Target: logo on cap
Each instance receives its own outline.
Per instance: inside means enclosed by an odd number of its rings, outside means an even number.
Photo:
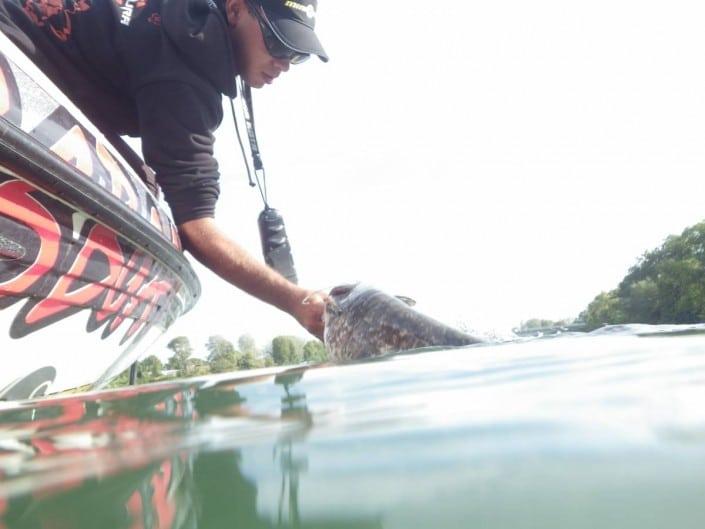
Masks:
[[[288,0],[283,4],[287,7],[300,11],[304,12],[308,18],[314,18],[316,14],[315,7],[311,4],[306,5],[290,0]]]

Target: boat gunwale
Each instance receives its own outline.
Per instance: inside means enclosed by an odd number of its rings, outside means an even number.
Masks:
[[[4,166],[15,176],[26,181],[43,192],[52,196],[101,223],[131,243],[148,253],[175,273],[189,290],[191,296],[185,296],[184,313],[191,309],[200,296],[201,290],[200,282],[195,272],[181,250],[171,245],[156,228],[122,202],[118,198],[90,180],[81,172],[50,151],[41,143],[0,116],[0,151],[3,155],[0,167]],[[12,161],[17,162],[17,167],[13,167]]]

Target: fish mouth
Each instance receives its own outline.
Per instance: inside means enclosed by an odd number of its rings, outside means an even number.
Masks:
[[[330,315],[339,316],[343,313],[343,310],[339,304],[339,303],[344,301],[352,292],[358,284],[354,283],[352,284],[346,284],[333,287],[329,292],[328,298],[326,302],[326,310]]]
[[[18,243],[0,234],[0,261],[20,260],[26,255],[26,249]]]
[[[358,285],[356,284],[347,284],[345,285],[340,285],[335,287],[330,290],[329,295],[332,297],[345,297],[351,293],[353,289]]]

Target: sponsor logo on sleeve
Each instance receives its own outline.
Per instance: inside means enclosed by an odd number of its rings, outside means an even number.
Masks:
[[[120,6],[120,10],[121,16],[120,22],[122,25],[129,26],[131,22],[136,10],[142,9],[146,4],[148,0],[116,0]]]

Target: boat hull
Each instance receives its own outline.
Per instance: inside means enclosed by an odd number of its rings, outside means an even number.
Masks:
[[[182,253],[175,225],[157,200],[119,154],[86,119],[6,38],[2,37],[0,60],[0,356],[0,398],[22,398],[89,385],[99,388],[137,359],[178,317],[194,305],[201,291],[198,279]]]

